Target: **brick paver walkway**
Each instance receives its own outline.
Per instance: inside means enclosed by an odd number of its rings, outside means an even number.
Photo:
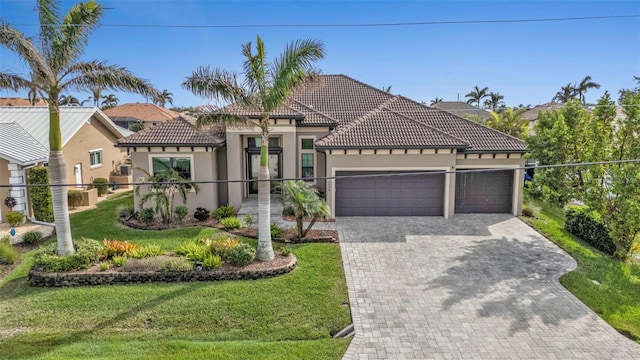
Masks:
[[[454,219],[408,217],[400,218],[341,218],[337,221],[356,335],[345,355],[345,359],[564,359],[575,358],[598,359],[640,359],[640,346],[618,333],[558,283],[558,277],[577,266],[572,258],[518,219],[505,215],[456,215]]]

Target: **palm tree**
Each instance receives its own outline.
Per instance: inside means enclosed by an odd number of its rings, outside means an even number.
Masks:
[[[485,87],[481,89],[477,86],[474,86],[474,90],[465,95],[465,97],[469,98],[467,101],[468,105],[469,104],[477,103],[476,104],[479,109],[481,104],[482,99],[486,98],[488,95],[488,87]]]
[[[66,96],[64,95],[60,95],[59,101],[59,105],[62,106],[79,106],[80,104],[79,99],[71,95]]]
[[[116,90],[129,91],[145,95],[158,93],[149,82],[136,77],[124,68],[101,61],[82,61],[81,57],[87,45],[89,36],[97,27],[103,12],[103,7],[93,0],[73,5],[64,18],[59,15],[59,0],[37,0],[40,28],[37,44],[23,33],[4,21],[0,19],[0,44],[25,62],[29,67],[33,77],[28,79],[12,72],[0,71],[0,89],[10,89],[14,91],[36,87],[45,95],[49,108],[49,172],[56,230],[58,255],[72,254],[74,250],[68,212],[67,187],[55,185],[67,184],[66,165],[62,149],[61,120],[59,97],[65,90],[88,90],[92,87],[99,86]]]
[[[114,107],[118,105],[119,100],[114,94],[110,94],[102,97],[103,100],[101,106],[102,104],[102,110],[108,109]]]
[[[576,89],[575,89],[579,99],[583,105],[586,105],[586,100],[585,95],[588,90],[593,88],[598,89],[600,88],[600,84],[593,82],[591,76],[587,76],[577,85]]]
[[[149,192],[140,198],[140,208],[143,208],[145,203],[152,200],[154,204],[154,212],[161,215],[163,223],[171,223],[173,218],[174,208],[174,199],[176,194],[180,195],[183,204],[186,204],[188,192],[193,189],[197,195],[199,188],[195,183],[186,181],[175,169],[168,169],[153,176],[143,168],[136,168],[144,173],[144,176],[137,182],[145,184],[149,184]],[[134,189],[136,196],[140,196],[141,185],[136,185]]]
[[[326,203],[317,193],[311,183],[300,180],[296,182],[292,181],[285,181],[282,186],[282,200],[285,206],[291,209],[296,219],[297,227],[297,235],[300,239],[306,236],[318,219],[330,216],[331,211],[329,207]],[[303,222],[305,217],[311,218],[308,227],[304,230]]]
[[[29,86],[28,93],[28,98],[30,101],[31,106],[35,106],[39,99],[43,97],[40,90],[38,88],[35,84],[31,84],[33,85]],[[34,80],[34,76],[35,75],[31,74],[32,83]]]
[[[484,102],[485,106],[485,107],[489,108],[493,111],[496,112],[499,106],[504,103],[503,98],[504,100],[504,96],[499,94],[499,93],[490,92],[488,95],[489,99]]]
[[[522,118],[522,114],[528,110],[523,108],[515,110],[508,108],[507,110],[502,112],[499,114],[495,112],[491,112],[491,118],[487,119],[486,125],[494,129],[515,137],[521,138],[525,135],[528,128],[528,120]]]
[[[557,92],[552,101],[562,103],[566,103],[577,95],[577,89],[575,85],[575,84],[568,83],[566,86],[561,87],[561,90]]]
[[[310,79],[315,78],[314,63],[324,57],[324,46],[320,41],[309,39],[294,41],[286,46],[283,53],[271,63],[266,63],[264,42],[259,35],[254,46],[250,41],[242,46],[242,53],[245,58],[242,74],[244,78],[244,83],[238,82],[238,74],[217,68],[200,67],[182,82],[183,87],[197,95],[214,100],[221,100],[235,103],[239,106],[260,115],[257,125],[261,130],[261,138],[260,167],[258,183],[259,213],[259,236],[257,258],[262,261],[268,261],[274,258],[270,232],[270,179],[268,163],[269,123],[272,112],[289,98],[295,88]],[[220,112],[211,112],[199,116],[197,123],[199,127],[208,124],[220,124],[232,126],[236,124],[255,124],[247,116]]]
[[[430,101],[430,106],[432,106],[438,103],[443,101],[443,99],[441,98],[436,97],[436,98]]]
[[[153,99],[154,103],[155,104],[164,108],[167,102],[172,105],[173,105],[173,100],[172,96],[173,94],[166,89],[165,89]]]
[[[392,86],[383,86],[382,89],[384,92],[388,93],[392,92],[391,91]]]
[[[98,86],[90,89],[92,94],[92,98],[94,103],[94,107],[99,107],[99,103],[101,98],[102,98],[102,92],[103,88],[99,86]]]

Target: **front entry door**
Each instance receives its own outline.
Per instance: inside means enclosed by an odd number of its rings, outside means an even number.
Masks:
[[[247,180],[256,180],[259,178],[260,162],[260,155],[259,151],[248,150],[247,155]],[[269,160],[268,158],[270,177],[272,179],[281,178],[281,166],[280,166],[282,154],[281,150],[269,150]],[[258,181],[250,181],[248,184],[248,194],[258,194]],[[271,184],[271,192],[274,192],[278,183],[274,181]]]
[[[80,188],[83,187],[82,174],[82,164],[80,163],[78,163],[74,165],[74,173],[75,177],[76,187]]]

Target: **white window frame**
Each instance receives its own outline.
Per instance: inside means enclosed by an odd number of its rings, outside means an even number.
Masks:
[[[149,156],[149,173],[154,176],[153,169],[153,158],[189,158],[190,164],[190,181],[195,181],[194,166],[194,157],[192,154],[178,153],[160,153],[154,154]]]
[[[317,172],[317,152],[315,148],[315,143],[318,137],[314,136],[300,136],[298,139],[298,147],[300,156],[298,158],[298,168],[301,179],[303,174],[302,171],[302,154],[313,154],[313,183],[316,184],[317,182],[316,178]],[[303,139],[313,139],[313,149],[302,149],[302,143]]]
[[[95,149],[89,150],[89,157],[90,157],[89,161],[90,169],[98,168],[103,166],[104,162],[104,160],[103,156],[104,156],[102,147],[99,149]],[[100,163],[98,164],[92,164],[92,155],[96,153],[99,153],[100,155]]]

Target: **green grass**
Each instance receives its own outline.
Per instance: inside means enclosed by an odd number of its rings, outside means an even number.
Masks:
[[[562,210],[544,205],[538,204],[533,206],[537,219],[522,218],[535,229],[562,248],[575,258],[578,264],[576,269],[564,275],[560,279],[561,284],[621,333],[640,343],[640,264],[625,263],[615,260],[593,248],[571,234],[564,230],[564,216]],[[594,284],[592,280],[598,281],[601,285]]]
[[[31,288],[25,282],[34,252],[23,254],[22,263],[0,282],[0,358],[39,359],[101,358],[162,359],[257,358],[264,359],[296,358],[335,359],[342,357],[350,339],[332,340],[330,334],[351,323],[339,247],[334,244],[306,244],[291,247],[298,260],[298,267],[291,273],[275,278],[252,281],[130,285],[65,288]],[[173,250],[181,243],[202,235],[215,236],[216,230],[196,227],[162,231],[145,231],[125,228],[116,223],[115,209],[118,205],[132,201],[128,193],[100,203],[97,209],[72,215],[71,219],[74,237],[106,238],[132,241],[143,244],[156,243],[168,250]]]

